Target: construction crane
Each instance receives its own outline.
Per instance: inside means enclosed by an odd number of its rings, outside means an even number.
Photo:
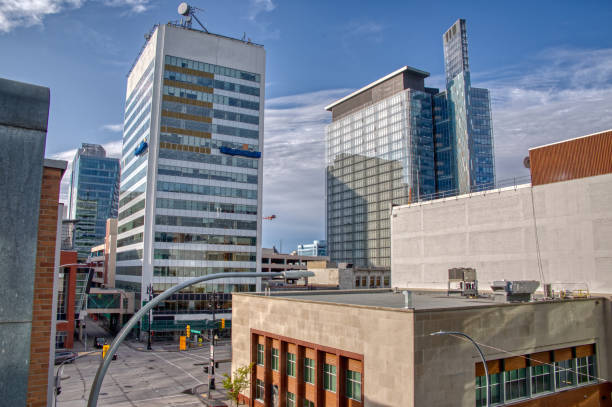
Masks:
[[[276,218],[276,214],[275,216],[274,214],[269,216],[264,216],[263,219],[266,220],[272,220]]]

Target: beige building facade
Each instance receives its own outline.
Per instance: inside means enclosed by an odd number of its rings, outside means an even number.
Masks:
[[[405,296],[390,290],[348,291],[273,294],[269,296],[254,294],[235,294],[233,298],[232,341],[233,349],[232,370],[254,362],[251,389],[243,395],[250,406],[272,405],[275,399],[279,406],[303,405],[316,406],[482,406],[484,376],[479,356],[472,344],[458,337],[429,335],[438,331],[460,331],[469,335],[482,345],[493,380],[499,380],[493,392],[499,403],[523,406],[586,406],[609,406],[612,388],[609,382],[612,371],[612,310],[610,301],[602,298],[533,302],[516,304],[496,303],[487,298],[467,299],[432,293],[414,293],[407,309]],[[286,366],[291,347],[297,355],[296,371],[308,372],[312,364],[317,380],[299,387],[305,376],[288,377]],[[327,391],[331,363],[327,358],[330,353],[346,361],[335,365],[336,392]],[[355,396],[354,377],[359,379],[360,398]],[[278,370],[274,370],[273,353],[279,358]],[[550,388],[540,385],[544,375]],[[297,379],[296,387],[289,384]]]

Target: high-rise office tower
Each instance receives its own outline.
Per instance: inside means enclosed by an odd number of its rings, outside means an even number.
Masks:
[[[406,66],[329,105],[326,109],[332,111],[332,123],[326,128],[327,206],[327,236],[328,252],[332,261],[352,263],[359,266],[390,267],[390,239],[389,210],[392,204],[401,204],[435,193],[433,131],[431,89],[426,89],[423,82],[429,73]]]
[[[140,300],[148,300],[150,289],[156,294],[191,277],[222,272],[253,272],[259,269],[261,254],[261,213],[263,126],[265,52],[263,46],[170,23],[155,26],[128,77],[125,108],[120,205],[118,227],[115,286],[136,292]],[[167,319],[208,320],[208,293],[212,291],[229,293],[233,290],[256,290],[258,279],[238,278],[190,288],[170,298],[156,313],[168,314]]]
[[[443,35],[446,81],[446,90],[434,97],[435,112],[436,170],[438,175],[437,190],[441,192],[456,192],[461,194],[473,191],[493,188],[495,183],[494,157],[490,107],[490,95],[487,89],[471,87],[471,82],[468,56],[466,23],[465,19],[459,19]]]
[[[108,218],[116,218],[118,213],[120,159],[106,157],[106,150],[100,145],[83,143],[77,152],[73,161],[70,185],[69,210],[69,218],[75,220],[73,243],[74,248],[78,253],[79,260],[85,260],[88,256],[92,247],[104,242],[106,231],[106,222]]]
[[[471,88],[467,51],[467,39],[464,20],[459,20],[444,35],[444,49],[447,78],[446,91],[425,87],[424,80],[429,74],[414,68],[404,67],[329,105],[326,109],[332,111],[332,123],[326,127],[326,218],[328,253],[332,261],[353,263],[358,266],[390,267],[390,243],[389,210],[391,206],[436,198],[439,194],[452,195],[483,189],[493,188],[495,183],[489,95],[488,90]]]

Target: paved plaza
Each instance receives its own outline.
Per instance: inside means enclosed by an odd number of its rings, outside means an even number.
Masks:
[[[154,343],[152,351],[146,351],[146,343],[129,341],[119,347],[117,360],[113,361],[104,379],[100,394],[98,405],[122,407],[132,406],[181,406],[185,407],[206,405],[203,399],[208,387],[207,382],[207,374],[203,372],[203,366],[208,364],[209,346],[207,342],[201,347],[181,352],[177,351],[179,343]],[[66,407],[81,407],[86,405],[93,380],[100,361],[100,352],[81,357],[71,364],[64,365],[61,383],[62,392],[57,399],[57,406]],[[222,385],[223,373],[229,373],[230,363],[220,363],[219,368],[215,370],[216,383],[219,390],[213,392],[214,398],[227,401]],[[231,360],[229,339],[224,339],[215,348],[215,360]]]

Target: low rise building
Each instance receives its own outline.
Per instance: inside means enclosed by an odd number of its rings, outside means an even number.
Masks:
[[[340,290],[351,289],[382,288],[386,288],[390,287],[390,270],[385,267],[357,267],[351,264],[341,263],[337,265],[328,261],[308,261],[308,271],[314,272],[314,276],[308,277],[308,284],[315,286],[327,286],[342,289]]]
[[[607,294],[612,293],[612,163],[612,130],[533,149],[529,151],[532,183],[443,199],[393,207],[391,218],[392,262],[392,286],[442,290],[448,286],[448,269],[466,267],[476,269],[480,287],[486,288],[494,280],[538,280],[542,289],[548,283],[554,291],[577,291]]]
[[[94,270],[93,283],[98,287],[104,287],[113,288],[115,284],[116,256],[117,244],[117,219],[111,218],[106,221],[106,233],[104,243],[91,248],[91,252],[87,262]]]
[[[241,397],[250,406],[401,406],[476,407],[485,405],[486,390],[484,368],[478,353],[471,342],[458,335],[430,335],[434,333],[459,331],[472,337],[484,352],[489,372],[492,405],[541,406],[610,406],[612,362],[611,302],[604,298],[536,301],[523,303],[500,303],[488,298],[448,297],[446,293],[422,292],[407,296],[391,290],[354,290],[259,294],[237,293],[233,296],[232,342],[232,370],[253,363],[250,387]]]
[[[292,270],[306,270],[308,262],[317,261],[325,261],[330,259],[325,256],[306,256],[295,254],[290,254],[280,253],[274,248],[270,249],[264,248],[262,250],[262,263],[261,267],[263,272],[278,272]]]
[[[297,254],[303,256],[327,256],[327,242],[324,240],[316,240],[309,244],[299,244],[297,250]]]

